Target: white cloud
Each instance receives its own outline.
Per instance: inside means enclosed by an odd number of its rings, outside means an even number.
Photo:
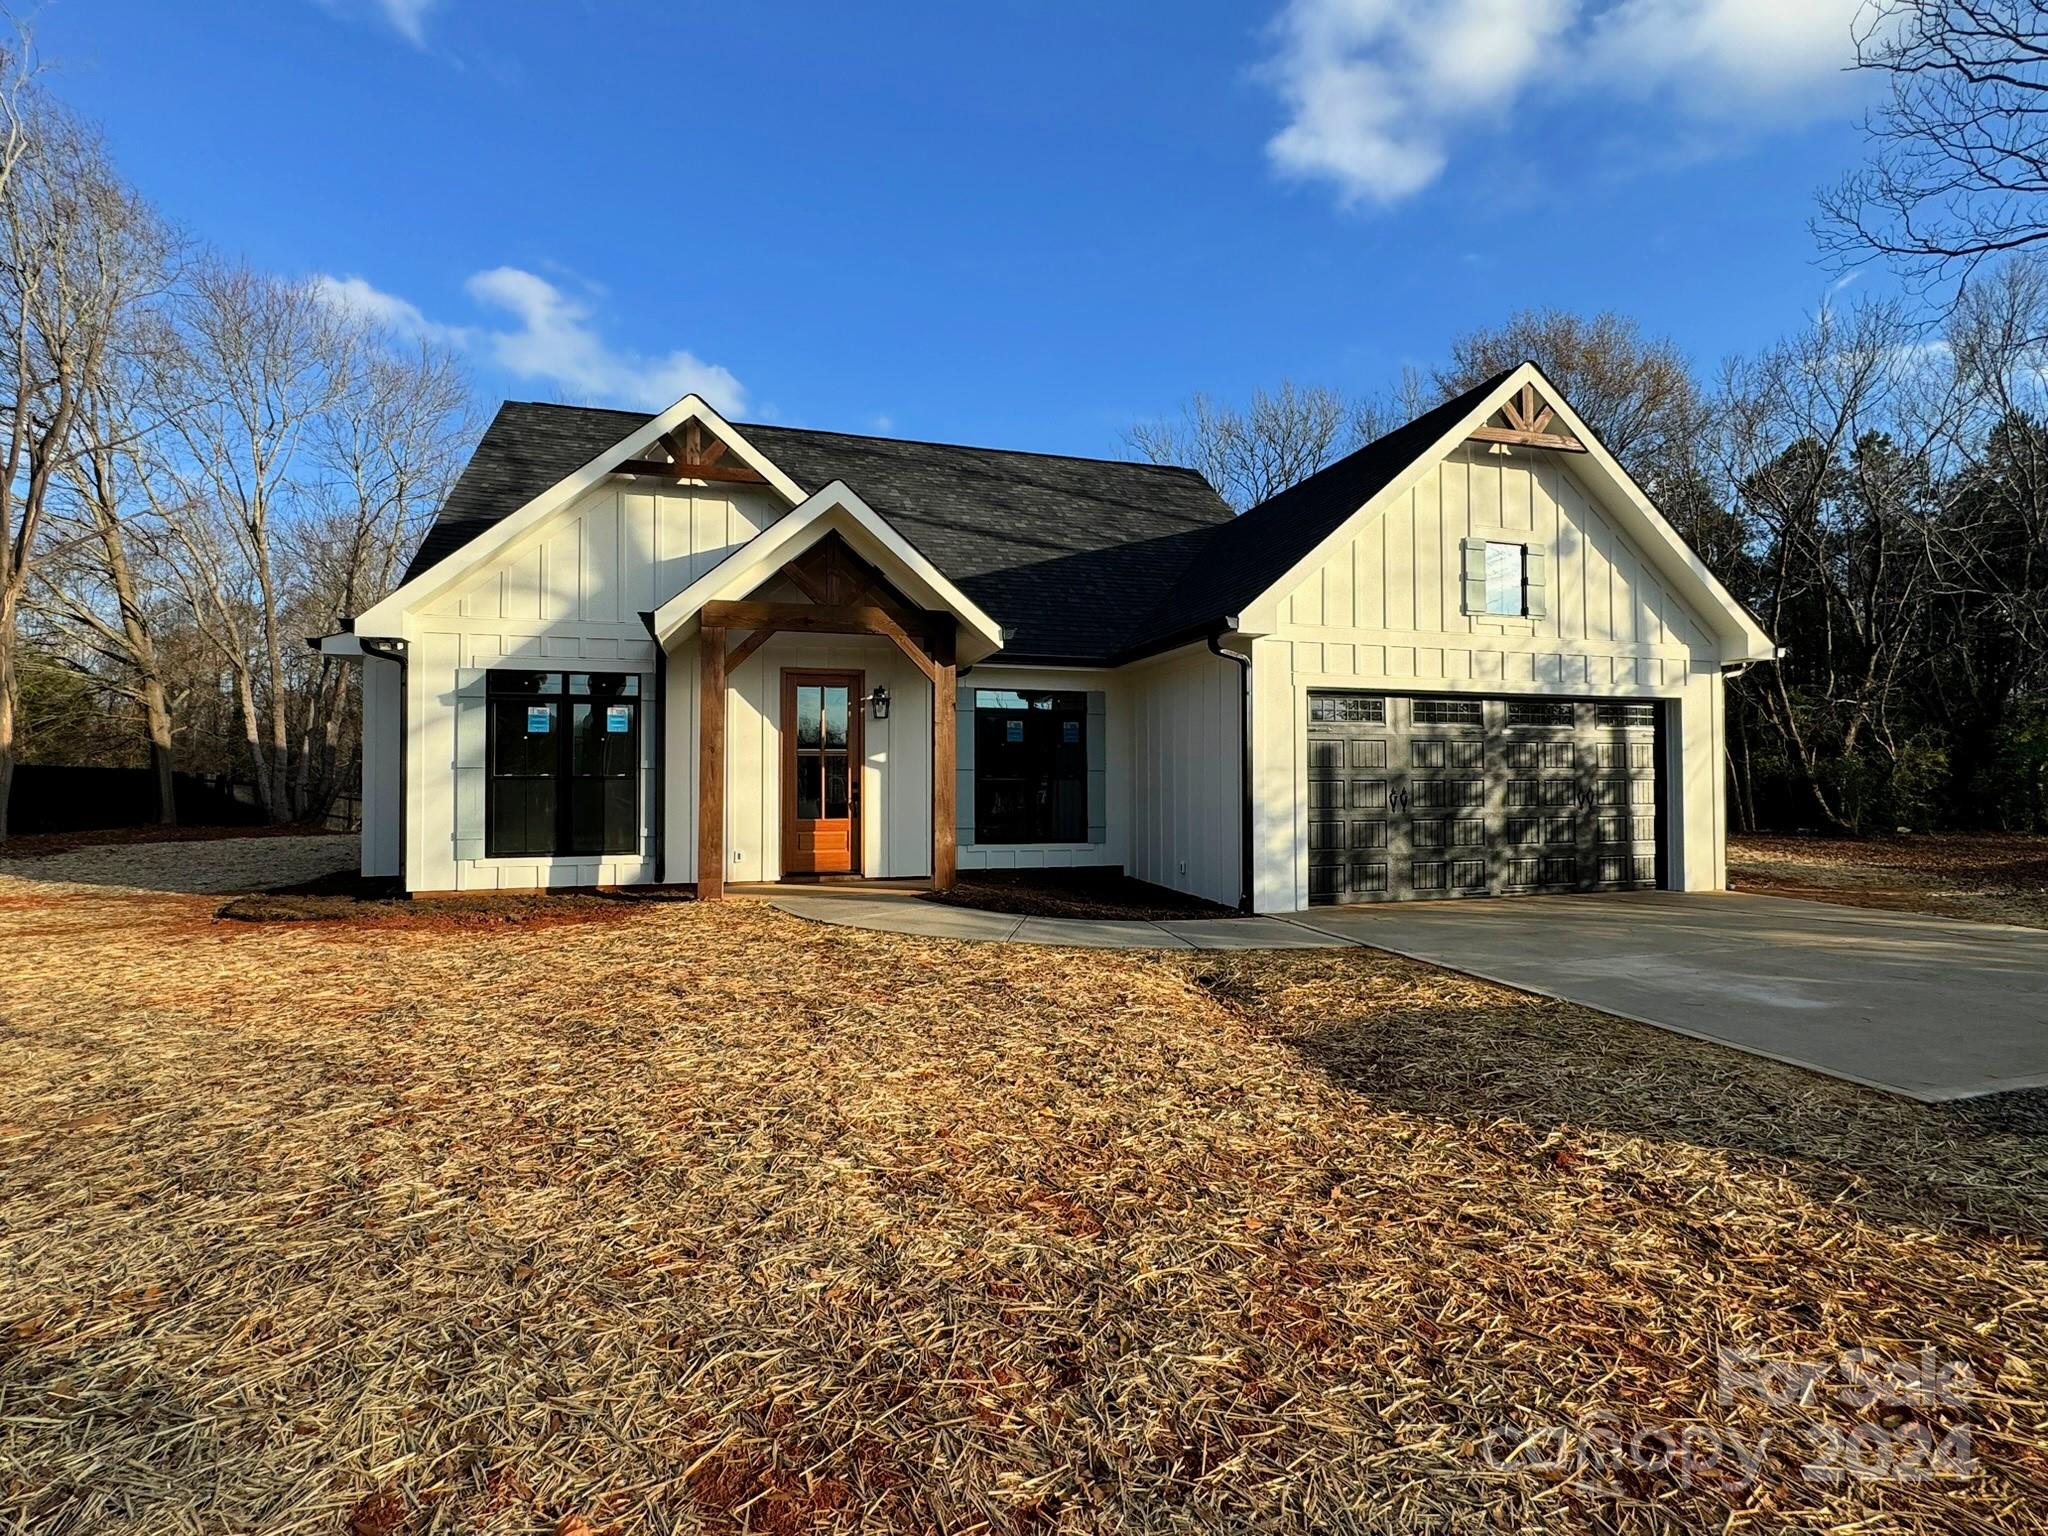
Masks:
[[[1840,102],[1851,51],[1850,25],[1862,0],[1444,0],[1426,5],[1407,0],[1290,0],[1274,25],[1275,47],[1262,72],[1288,107],[1289,121],[1267,144],[1272,163],[1285,176],[1333,183],[1344,202],[1395,203],[1441,176],[1459,139],[1514,120],[1532,96],[1591,95],[1665,104],[1693,119],[1726,124],[1809,114]]]
[[[442,0],[316,0],[317,5],[334,15],[379,18],[414,47],[423,51],[428,47],[426,24],[429,15]]]
[[[416,48],[426,48],[425,22],[428,14],[439,0],[376,0],[377,8],[396,31]]]
[[[489,332],[487,350],[500,367],[520,377],[546,379],[593,398],[663,404],[695,391],[726,413],[744,409],[745,392],[732,372],[680,349],[653,358],[609,347],[593,328],[589,306],[542,277],[516,268],[501,267],[474,275],[465,287],[478,302],[510,312],[519,322],[518,330]]]
[[[1445,0],[1439,5],[1415,5],[1406,0],[1292,0],[1278,23],[1282,43],[1268,70],[1291,110],[1291,121],[1267,146],[1276,165],[1288,175],[1335,180],[1346,202],[1368,197],[1387,203],[1411,194],[1435,179],[1447,162],[1447,131],[1462,120],[1505,110],[1568,18],[1574,0]]]
[[[1693,112],[1725,118],[1758,106],[1774,113],[1806,114],[1840,101],[1841,77],[1853,58],[1852,25],[1863,0],[1622,0],[1594,20],[1585,64],[1606,82],[1645,94],[1670,87]]]
[[[432,320],[413,302],[379,289],[361,277],[319,275],[313,280],[324,298],[337,308],[402,334],[421,336],[468,352],[517,379],[542,382],[575,399],[645,409],[662,408],[687,393],[698,393],[727,415],[745,411],[747,393],[733,373],[682,348],[654,357],[611,346],[598,331],[590,304],[538,274],[507,266],[476,273],[464,286],[478,306],[510,315],[511,326],[460,326]]]
[[[468,344],[468,334],[463,328],[443,325],[430,321],[416,305],[398,296],[377,289],[363,278],[355,276],[339,278],[326,274],[317,274],[312,281],[321,298],[335,309],[396,333],[419,336],[450,345],[463,346]]]

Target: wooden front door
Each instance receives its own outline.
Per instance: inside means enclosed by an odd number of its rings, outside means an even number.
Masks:
[[[783,671],[782,678],[783,802],[782,871],[790,875],[853,874],[861,870],[860,784],[862,756],[861,732],[864,683],[862,672]]]

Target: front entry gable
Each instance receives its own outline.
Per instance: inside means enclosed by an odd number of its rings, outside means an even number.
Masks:
[[[764,585],[781,578],[838,596],[857,597],[848,557],[856,557],[871,591],[891,590],[901,595],[904,607],[925,615],[925,628],[941,616],[952,630],[951,643],[961,665],[973,665],[1002,647],[1002,628],[849,487],[835,481],[731,553],[654,611],[651,622],[656,639],[671,648],[713,621],[706,609],[717,603],[716,619],[724,627],[757,629],[732,615],[732,605],[746,605]],[[872,603],[820,604],[822,610],[857,609],[860,628],[844,632],[888,634],[880,624],[896,622],[885,607]],[[811,556],[821,546],[843,550],[845,555]],[[806,622],[818,629],[827,621],[815,615]]]

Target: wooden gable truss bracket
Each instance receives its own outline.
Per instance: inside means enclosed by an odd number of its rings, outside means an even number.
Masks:
[[[613,473],[641,475],[681,482],[691,480],[763,485],[768,483],[763,475],[735,458],[727,459],[727,444],[705,431],[701,422],[693,418],[683,424],[679,430],[661,434],[660,443],[671,455],[671,460],[629,459],[614,467]]]
[[[950,637],[951,617],[924,613],[905,607],[878,574],[834,535],[782,567],[779,573],[810,600],[809,604],[713,602],[705,605],[704,624],[751,631],[725,658],[729,676],[776,633],[785,631],[861,634],[886,636],[930,682],[938,682],[935,638],[942,630]]]
[[[1503,405],[1500,412],[1507,424],[1504,428],[1485,425],[1472,430],[1471,440],[1568,452],[1586,452],[1586,446],[1572,434],[1548,431],[1554,419],[1553,408],[1541,401],[1533,385],[1525,385]]]

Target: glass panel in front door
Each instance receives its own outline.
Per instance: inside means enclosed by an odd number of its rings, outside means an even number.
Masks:
[[[842,684],[805,685],[796,687],[796,816],[801,820],[846,820],[851,814],[850,712],[854,703],[849,686]]]

